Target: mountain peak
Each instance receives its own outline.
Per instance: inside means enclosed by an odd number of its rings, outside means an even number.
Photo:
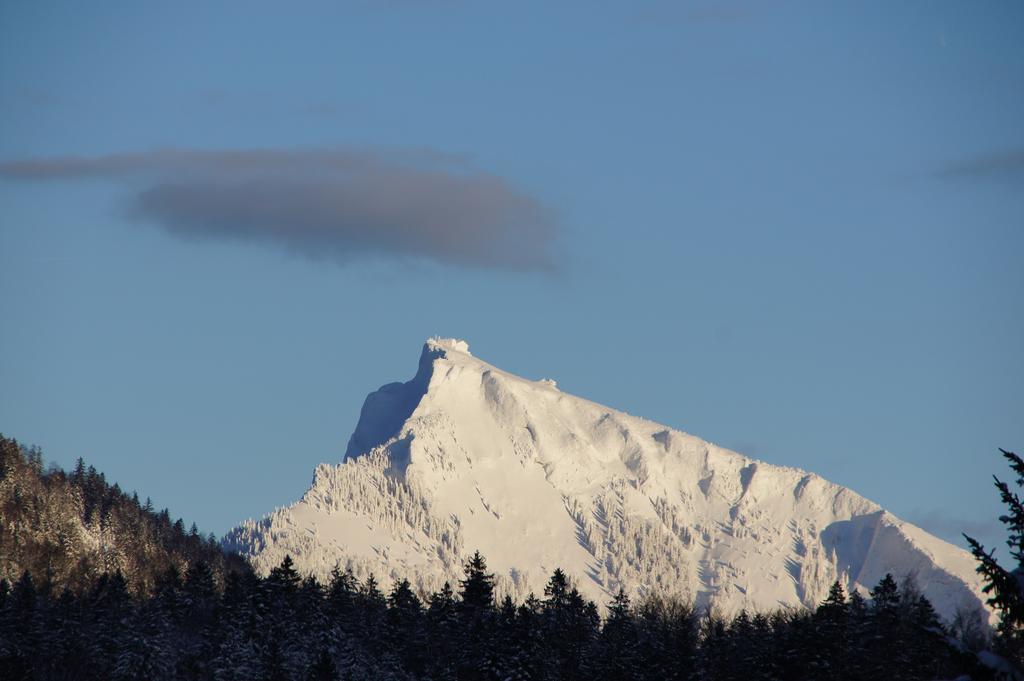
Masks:
[[[464,363],[468,358],[474,363],[483,364],[471,356],[467,341],[451,338],[431,337],[424,343],[415,376],[410,381],[388,383],[368,395],[361,410],[359,420],[346,448],[345,459],[358,456],[384,444],[390,439],[398,435],[404,424],[413,414],[434,383],[435,363],[442,360],[452,363]]]
[[[424,346],[424,353],[437,351],[448,352],[457,352],[468,356],[472,356],[469,349],[469,345],[467,341],[461,339],[437,337],[431,337],[426,342]]]
[[[503,371],[471,355],[465,340],[432,338],[425,342],[416,374],[410,381],[387,384],[367,396],[341,465],[319,465],[311,488],[299,502],[260,521],[243,524],[225,539],[226,544],[250,556],[258,569],[268,570],[289,553],[303,570],[325,575],[340,561],[358,574],[409,580],[427,592],[459,577],[463,559],[476,549],[486,556],[502,591],[521,597],[541,590],[556,566],[574,576],[582,593],[604,603],[621,587],[638,596],[651,590],[680,594],[699,606],[716,604],[726,612],[817,605],[836,579],[848,590],[870,590],[886,573],[915,574],[922,592],[948,617],[961,607],[982,608],[981,582],[970,554],[900,520],[855,492],[808,472],[757,461],[675,429],[558,391],[552,381],[531,381]]]

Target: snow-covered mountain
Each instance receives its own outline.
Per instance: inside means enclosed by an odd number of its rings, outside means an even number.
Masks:
[[[462,560],[479,549],[498,576],[499,589],[521,598],[531,591],[540,594],[550,573],[558,566],[574,576],[582,592],[602,604],[621,586],[636,595],[651,589],[678,594],[700,605],[713,603],[727,613],[743,608],[761,611],[820,602],[837,577],[849,588],[870,589],[889,571],[900,580],[910,574],[940,612],[950,617],[957,608],[982,608],[981,585],[970,554],[900,519],[850,490],[803,470],[771,465],[716,446],[689,434],[560,392],[552,380],[531,381],[508,374],[472,356],[465,341],[434,338],[425,344],[414,379],[386,385],[368,396],[341,465],[320,464],[303,499],[258,521],[248,521],[226,535],[224,547],[244,553],[264,573],[291,553],[299,569],[325,577],[336,564],[385,580],[406,576],[426,592],[460,576]]]

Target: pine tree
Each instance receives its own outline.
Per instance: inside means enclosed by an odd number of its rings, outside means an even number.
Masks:
[[[383,612],[386,606],[386,599],[374,575],[370,574],[362,586],[359,594],[363,607],[371,610]]]
[[[595,679],[609,681],[628,681],[639,677],[637,632],[629,598],[621,588],[608,606],[608,616],[600,635],[595,664]]]
[[[847,613],[847,602],[845,592],[839,580],[836,580],[830,588],[828,595],[818,608],[817,614],[834,619],[841,619],[845,617]]]
[[[908,667],[906,643],[901,622],[901,596],[899,588],[893,576],[887,573],[871,592],[872,602],[869,610],[871,646],[875,654],[872,659],[874,675],[882,674],[895,681],[907,678]]]
[[[517,610],[517,637],[524,654],[525,664],[532,678],[547,678],[556,672],[552,670],[552,663],[548,651],[552,642],[547,629],[544,625],[544,616],[543,603],[531,592],[523,603]]]
[[[696,678],[696,664],[697,640],[696,623],[692,609],[688,604],[675,597],[666,597],[652,593],[646,595],[637,608],[640,654],[644,661],[644,678],[653,681],[685,681]]]
[[[279,588],[286,592],[293,593],[297,591],[302,578],[294,568],[294,562],[290,555],[286,555],[280,566],[276,567],[271,570],[267,580],[268,584],[272,588]]]
[[[846,675],[848,663],[847,652],[849,641],[848,630],[849,608],[844,590],[840,582],[836,580],[831,587],[828,595],[815,612],[815,619],[818,641],[816,666],[825,673],[842,678]]]
[[[517,607],[511,595],[506,594],[498,608],[501,623],[503,627],[514,627]]]
[[[779,679],[781,667],[779,663],[780,652],[775,639],[770,619],[767,615],[759,613],[752,619],[753,637],[753,648],[752,655],[754,667],[757,671],[755,678],[769,680]]]
[[[489,678],[495,654],[494,627],[494,575],[487,572],[486,561],[477,550],[464,565],[464,578],[460,580],[461,598],[458,604],[462,644],[462,654],[457,667],[460,679],[480,679]]]
[[[987,603],[999,613],[996,644],[999,652],[1019,668],[1024,668],[1024,570],[1024,505],[1018,493],[1011,490],[1008,484],[993,476],[1002,501],[1007,506],[1007,513],[998,519],[1010,530],[1007,545],[1017,566],[1011,570],[1002,567],[994,555],[994,549],[987,551],[981,543],[968,535],[964,535],[974,556],[979,564],[977,570],[985,580],[984,593],[989,596]],[[1024,487],[1024,461],[1015,453],[999,449],[1016,475],[1017,488]]]
[[[194,627],[204,629],[212,625],[215,612],[216,594],[216,586],[213,573],[206,561],[197,560],[187,570],[183,589],[184,603],[186,614]]]
[[[583,678],[584,674],[585,657],[597,636],[600,625],[600,619],[596,605],[592,602],[585,599],[575,586],[570,590],[566,607],[567,614],[565,635],[567,652],[562,670],[563,678],[572,679]]]
[[[566,635],[568,631],[570,618],[569,605],[570,584],[567,576],[560,568],[556,568],[545,587],[543,604],[543,638],[546,661],[551,668],[553,674],[557,674],[559,678],[575,678],[578,664],[574,657],[574,652]]]
[[[350,634],[354,632],[354,619],[353,615],[360,586],[357,580],[349,569],[343,572],[337,565],[332,569],[327,589],[326,602],[326,613],[329,620],[344,631]]]
[[[729,627],[729,633],[731,657],[733,664],[733,675],[738,678],[747,679],[759,679],[763,660],[759,657],[761,650],[753,620],[745,609],[738,614]]]
[[[446,581],[441,589],[431,595],[427,612],[427,625],[428,637],[431,642],[431,654],[428,658],[427,669],[428,677],[434,679],[455,679],[457,662],[455,653],[459,646],[458,638],[460,629],[457,616],[457,605],[451,585]]]
[[[776,643],[774,659],[779,668],[779,677],[789,679],[827,679],[828,675],[821,671],[822,660],[817,649],[818,641],[817,629],[811,614],[805,611],[788,610],[775,612],[770,620],[773,637]]]
[[[377,667],[381,668],[381,660],[385,657],[392,655],[386,636],[386,624],[387,604],[386,599],[374,575],[370,574],[363,583],[357,597],[359,616],[359,626],[356,632],[357,638],[374,661]]]
[[[417,674],[422,674],[424,663],[424,649],[425,641],[422,635],[422,604],[417,596],[413,593],[409,581],[404,578],[394,586],[388,598],[388,609],[386,623],[387,639],[392,650],[396,651],[401,665],[407,670]]]
[[[43,627],[41,645],[46,654],[37,663],[37,677],[47,679],[60,679],[66,676],[67,670],[79,668],[88,655],[84,638],[81,604],[75,594],[69,589],[65,588],[59,597],[47,610],[47,620]],[[16,678],[5,674],[0,665],[0,678]]]
[[[72,475],[73,482],[80,483],[85,477],[85,466],[83,457],[78,457]]]
[[[113,666],[117,659],[118,652],[126,647],[131,631],[130,625],[133,615],[132,603],[126,587],[126,583],[120,572],[112,574],[104,574],[99,577],[89,597],[88,611],[90,616],[88,625],[92,630],[93,634],[88,642],[89,646],[88,655],[98,662],[97,675],[101,677],[113,677]]]
[[[887,573],[875,588],[871,590],[873,609],[877,618],[887,618],[894,621],[898,615],[898,609],[900,601],[900,596],[898,586],[895,580],[891,574]]]
[[[317,654],[316,647],[326,647],[328,638],[329,619],[326,610],[325,590],[315,576],[311,574],[301,581],[297,602],[299,627],[312,635],[303,637],[305,654],[313,660]]]
[[[453,591],[449,582],[445,582],[441,589],[430,596],[428,613],[434,621],[451,621],[454,615],[456,605]]]
[[[251,574],[244,577],[230,572],[221,599],[221,627],[215,660],[212,666],[216,681],[249,681],[258,678],[261,660],[254,633],[263,628],[260,612],[256,602],[260,588],[258,578]]]
[[[546,610],[556,612],[564,609],[568,602],[568,597],[570,588],[569,581],[566,575],[560,568],[556,568],[545,587],[544,592],[545,597],[544,604]]]
[[[137,612],[132,625],[126,630],[123,645],[118,651],[113,670],[113,679],[128,681],[144,678],[148,681],[173,680],[180,677],[175,673],[176,661],[170,635],[170,628],[155,600],[143,604]]]
[[[464,566],[464,578],[460,581],[461,591],[461,609],[471,616],[490,610],[494,605],[494,575],[487,572],[486,561],[477,550]]]
[[[911,668],[917,676],[927,678],[940,678],[943,670],[949,666],[950,648],[948,641],[948,633],[930,601],[922,594],[918,598],[907,604],[907,618],[911,631],[909,637],[913,642],[909,649]]]

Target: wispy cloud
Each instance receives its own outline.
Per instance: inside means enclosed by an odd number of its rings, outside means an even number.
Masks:
[[[441,263],[516,270],[549,270],[557,268],[556,245],[560,230],[550,211],[538,200],[514,188],[504,179],[476,168],[468,160],[428,149],[375,151],[345,149],[324,151],[240,150],[219,151],[165,150],[94,157],[61,157],[0,162],[0,177],[37,182],[101,179],[122,182],[129,194],[129,215],[159,225],[174,235],[264,242],[304,256],[344,263],[366,256],[426,258]]]
[[[1012,180],[1024,180],[1024,148],[979,155],[949,163],[939,170],[937,175],[946,178],[966,178]]]

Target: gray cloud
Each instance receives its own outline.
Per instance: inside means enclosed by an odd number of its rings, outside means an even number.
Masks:
[[[937,173],[940,177],[951,178],[1006,179],[1024,180],[1024,149],[1016,149],[1004,152],[981,155],[948,164]]]
[[[537,200],[512,188],[504,179],[477,169],[465,159],[427,149],[382,151],[348,150],[314,151],[243,150],[225,151],[168,150],[94,157],[64,157],[0,162],[0,176],[27,181],[106,179],[123,183],[130,194],[129,215],[159,225],[172,234],[184,237],[235,239],[264,242],[304,256],[344,263],[360,257],[379,256],[426,258],[440,263],[518,270],[554,270],[559,228],[551,213]]]

